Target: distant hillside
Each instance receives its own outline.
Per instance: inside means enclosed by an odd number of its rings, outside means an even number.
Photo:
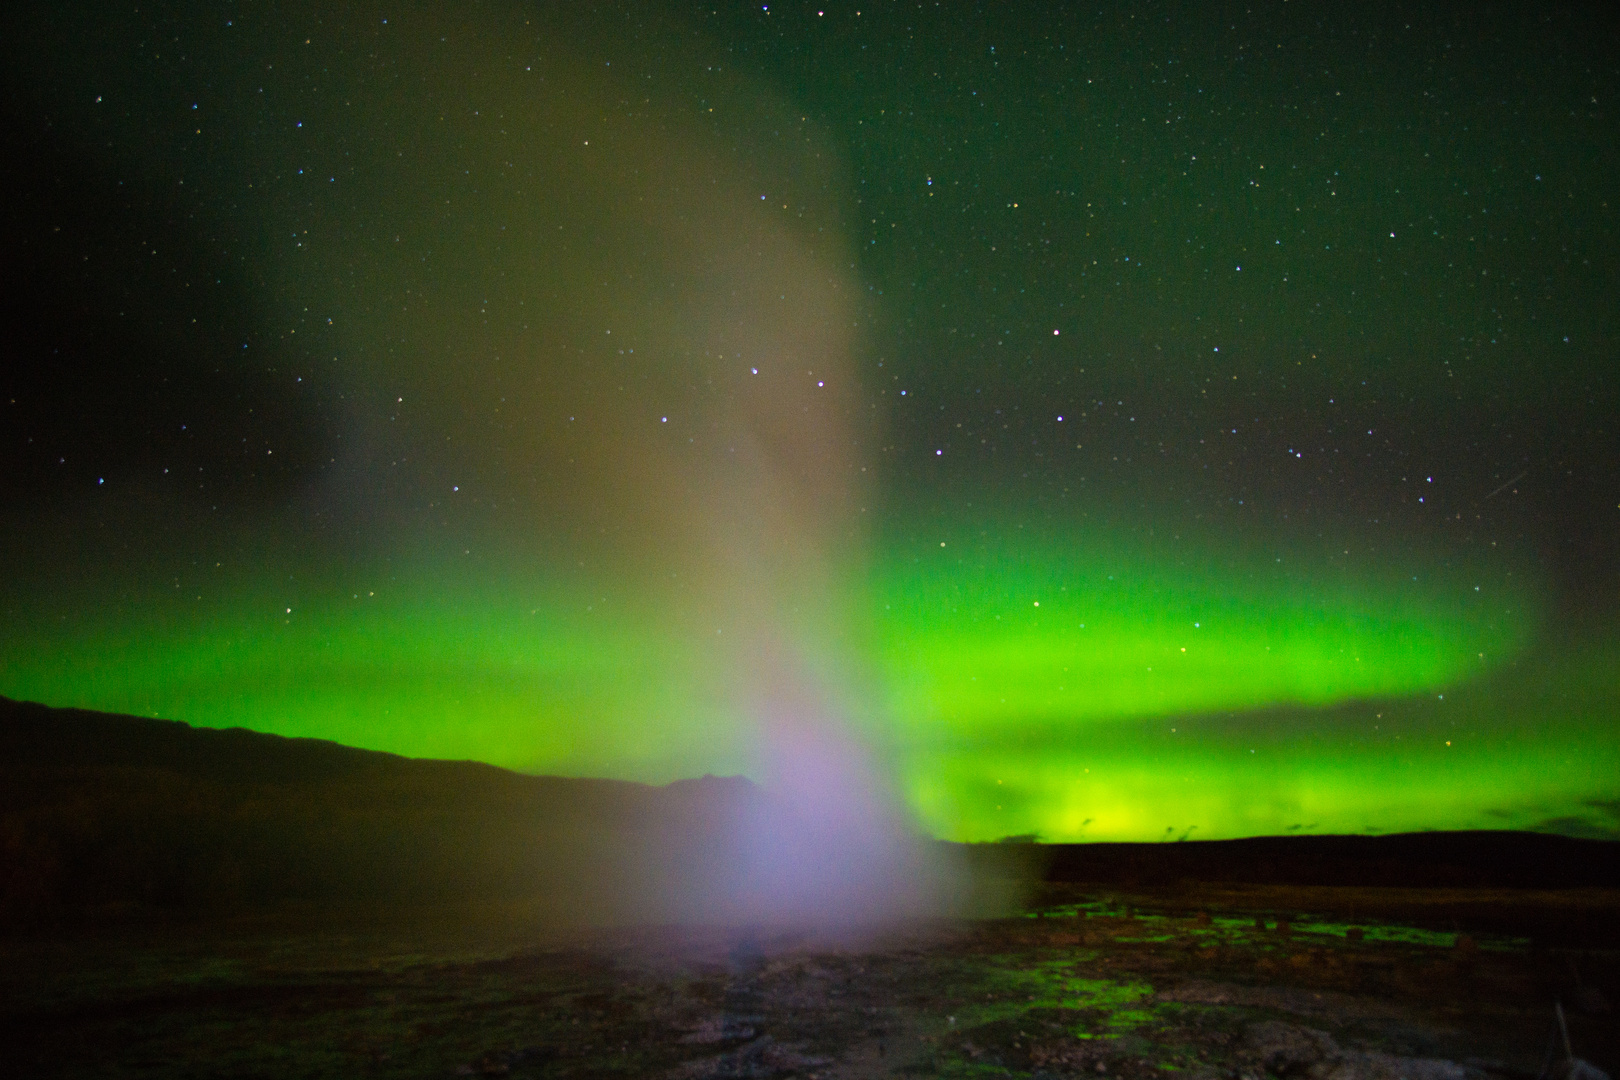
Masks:
[[[1298,836],[1186,842],[1073,844],[1042,846],[1045,879],[1056,882],[1128,884],[1146,886],[1174,885],[1182,881],[1259,884],[1360,887],[1557,889],[1584,888],[1620,888],[1620,842],[1513,831],[1440,831],[1376,836]]]
[[[24,703],[0,698],[0,915],[14,925],[160,913],[228,913],[294,903],[374,903],[427,905],[465,900],[543,899],[562,919],[600,921],[683,917],[715,901],[740,872],[734,837],[738,824],[762,799],[759,790],[744,778],[690,780],[660,788],[621,781],[531,777],[477,763],[415,760],[330,743]]]
[[[789,854],[805,822],[784,814],[748,779],[706,777],[658,787],[621,781],[527,776],[479,763],[411,759],[324,742],[0,700],[0,927],[75,925],[151,917],[207,917],[289,909],[442,908],[481,902],[526,904],[537,916],[560,924],[724,919],[737,916],[760,836]],[[939,910],[986,910],[1017,894],[1020,882],[1043,876],[1052,883],[1178,890],[1190,884],[1520,889],[1620,888],[1620,843],[1527,833],[1479,832],[1367,837],[1280,837],[1160,844],[932,844],[935,854],[893,866],[894,875],[925,891],[950,892]]]

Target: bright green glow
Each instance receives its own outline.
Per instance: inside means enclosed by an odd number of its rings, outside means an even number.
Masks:
[[[1599,834],[1613,830],[1613,777],[1620,774],[1620,731],[1616,731],[1613,690],[1620,672],[1620,642],[1612,641],[1550,663],[1528,661],[1443,693],[1346,704],[1332,709],[1283,708],[1253,713],[1098,723],[1080,732],[1030,728],[990,734],[974,743],[919,751],[905,766],[910,799],[924,821],[974,839],[1037,833],[1050,840],[1114,840],[1213,839],[1293,832],[1348,833],[1443,829],[1538,828]]]
[[[1620,748],[1609,722],[1562,715],[1544,718],[1562,729],[1554,739],[1539,739],[1520,728],[1523,719],[1490,716],[1480,701],[1456,703],[1455,710],[1409,700],[1384,704],[1382,718],[1366,705],[1346,713],[1278,716],[1270,724],[1164,721],[1145,733],[1139,724],[1110,726],[1064,745],[1037,749],[1012,747],[920,755],[908,763],[908,794],[924,823],[976,841],[1032,833],[1056,841],[1214,839],[1292,832],[1347,833],[1540,826],[1558,809],[1604,793],[1620,766]],[[1445,713],[1465,718],[1459,729]]]
[[[68,640],[36,641],[26,654],[7,656],[3,692],[15,697],[185,720],[211,727],[238,726],[292,736],[311,736],[413,756],[476,759],[526,770],[664,780],[707,770],[738,772],[751,765],[743,724],[732,714],[713,661],[675,633],[584,588],[565,589],[529,579],[492,584],[423,575],[380,591],[328,593],[292,608],[258,592],[187,615],[171,610],[153,626],[105,625]]]
[[[1327,557],[1255,552],[1207,541],[1171,551],[1100,530],[1057,541],[1027,532],[1015,543],[943,527],[891,546],[880,588],[881,641],[905,796],[923,823],[934,832],[971,841],[1034,833],[1049,841],[1208,839],[1297,831],[1340,832],[1537,826],[1607,791],[1620,750],[1601,692],[1574,697],[1575,671],[1534,677],[1545,693],[1524,694],[1525,675],[1492,676],[1520,653],[1536,626],[1534,600],[1503,567],[1455,564],[1442,573],[1409,571],[1389,562],[1350,567]],[[1586,671],[1588,688],[1613,681]],[[1415,566],[1445,565],[1413,553]]]
[[[1526,597],[1454,572],[1432,581],[1386,572],[1382,581],[1363,573],[1359,582],[1323,559],[1301,571],[1293,557],[1264,560],[1205,548],[1193,566],[1114,540],[1001,546],[951,535],[915,542],[882,581],[882,642],[892,695],[890,709],[918,740],[949,739],[994,728],[1251,708],[1281,703],[1324,705],[1359,697],[1392,696],[1440,688],[1481,673],[1521,649],[1531,627]]]
[[[1086,978],[1074,975],[1074,958],[1030,964],[1025,957],[993,957],[988,980],[970,996],[965,993],[955,1015],[959,1026],[967,1028],[1021,1017],[1031,1009],[1088,1010],[1102,1014],[1100,1026],[1108,1033],[1104,1037],[1140,1026],[1151,1018],[1138,1007],[1155,992],[1151,984]],[[1087,1027],[1083,1037],[1095,1037]]]
[[[1385,564],[1352,572],[1296,555],[1257,556],[1205,542],[1194,559],[1096,534],[1070,542],[976,540],[938,531],[908,542],[890,541],[851,593],[870,616],[845,629],[878,690],[874,698],[835,688],[884,751],[918,820],[935,835],[976,841],[1033,832],[1048,840],[1210,838],[1289,832],[1360,832],[1427,828],[1569,826],[1620,776],[1620,744],[1612,725],[1613,649],[1554,673],[1504,668],[1533,630],[1532,602],[1477,566],[1425,580]],[[220,591],[225,600],[147,599],[50,633],[47,604],[0,640],[0,692],[15,697],[307,736],[418,756],[473,758],[530,771],[652,779],[757,769],[757,738],[745,715],[736,655],[637,582],[549,578],[497,563],[454,573],[427,559],[375,590],[332,578],[287,603],[270,568]],[[829,627],[798,626],[815,670],[840,671]]]

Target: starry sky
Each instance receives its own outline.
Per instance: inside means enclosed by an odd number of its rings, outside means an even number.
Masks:
[[[1523,3],[1362,8],[1289,0],[1218,9],[1196,4],[361,3],[17,4],[4,20],[4,362],[0,366],[0,694],[550,773],[651,780],[743,772],[816,806],[898,817],[946,839],[1138,840],[1491,827],[1620,837],[1620,242],[1619,23],[1592,10]]]

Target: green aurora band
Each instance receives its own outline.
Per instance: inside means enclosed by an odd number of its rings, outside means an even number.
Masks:
[[[871,669],[841,699],[890,768],[914,816],[933,835],[966,841],[1034,833],[1046,840],[1211,838],[1302,830],[1342,832],[1535,824],[1546,807],[1599,796],[1620,755],[1601,721],[1600,693],[1566,695],[1557,729],[1590,730],[1592,744],[1573,755],[1570,736],[1536,740],[1547,697],[1504,694],[1492,676],[1523,654],[1536,627],[1536,598],[1499,567],[1473,566],[1422,575],[1393,564],[1354,570],[1324,558],[1203,545],[1157,546],[1091,529],[1068,540],[1009,527],[1017,542],[914,526],[903,541],[891,533],[867,572],[850,575],[845,619]],[[305,590],[289,605],[267,575],[218,604],[155,599],[129,605],[141,617],[6,638],[0,692],[19,698],[310,737],[414,756],[472,758],[530,772],[621,776],[657,782],[704,772],[760,772],[756,736],[729,691],[725,656],[624,582],[527,577],[493,566],[450,572],[431,562]],[[836,667],[838,629],[801,634]],[[47,604],[28,623],[50,625]],[[1570,686],[1567,672],[1541,682]]]

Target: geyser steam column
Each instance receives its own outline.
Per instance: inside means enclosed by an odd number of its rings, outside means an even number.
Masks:
[[[715,203],[699,192],[706,219],[695,229],[692,209],[670,205],[663,228],[677,236],[689,268],[675,323],[680,340],[701,341],[703,388],[685,401],[701,419],[709,446],[677,477],[685,495],[671,504],[666,478],[652,472],[646,498],[670,512],[693,591],[676,601],[695,636],[711,639],[725,660],[741,712],[757,726],[767,799],[738,824],[744,863],[730,901],[736,914],[751,917],[859,919],[917,909],[935,900],[903,814],[851,721],[875,706],[859,654],[843,576],[860,563],[860,457],[872,420],[858,407],[853,355],[858,312],[849,256],[835,212],[842,192],[832,153],[798,117],[796,137],[780,151],[710,182],[729,197]]]
[[[745,862],[733,900],[740,915],[850,919],[909,910],[927,901],[921,866],[887,782],[850,723],[876,699],[860,692],[869,682],[851,645],[856,639],[839,572],[859,564],[858,453],[866,432],[857,429],[852,364],[853,295],[839,243],[829,235],[809,239],[774,227],[740,239],[732,267],[709,283],[720,310],[705,319],[710,352],[749,361],[735,396],[717,402],[716,429],[723,436],[692,478],[687,506],[697,572],[693,614],[698,635],[714,624],[713,639],[733,672],[741,712],[758,725],[767,800],[740,824]]]
[[[853,644],[859,637],[842,576],[861,563],[860,456],[872,422],[857,406],[852,356],[857,313],[847,253],[834,220],[805,231],[798,221],[824,214],[838,190],[806,193],[819,207],[798,213],[789,198],[765,209],[765,221],[738,214],[691,245],[695,262],[713,261],[689,307],[717,371],[736,388],[713,401],[717,441],[692,478],[686,522],[699,571],[695,613],[699,635],[712,623],[741,695],[740,710],[758,726],[767,799],[740,827],[746,861],[733,900],[740,914],[854,920],[937,904],[935,873],[925,868],[884,773],[851,723],[858,714],[866,720],[878,696],[861,692],[872,683]],[[826,161],[832,154],[806,138],[798,151]]]
[[[839,574],[859,553],[855,492],[863,443],[851,354],[858,309],[837,209],[847,190],[827,141],[762,86],[724,71],[723,56],[644,54],[620,41],[588,46],[577,27],[536,37],[532,29],[450,27],[419,16],[398,20],[372,49],[381,78],[351,78],[322,122],[355,124],[364,203],[332,199],[326,236],[310,231],[313,260],[281,260],[278,292],[286,310],[338,308],[332,326],[358,401],[348,460],[329,493],[334,506],[361,492],[385,492],[370,509],[393,529],[432,538],[439,515],[456,515],[450,533],[495,535],[511,557],[634,586],[638,601],[664,627],[720,661],[712,671],[736,712],[753,719],[770,808],[740,824],[747,861],[726,901],[737,914],[873,915],[901,897],[885,878],[909,871],[900,816],[844,716],[861,680],[841,627]],[[293,206],[287,228],[307,227],[307,207]],[[486,493],[481,502],[443,497],[465,487]]]

